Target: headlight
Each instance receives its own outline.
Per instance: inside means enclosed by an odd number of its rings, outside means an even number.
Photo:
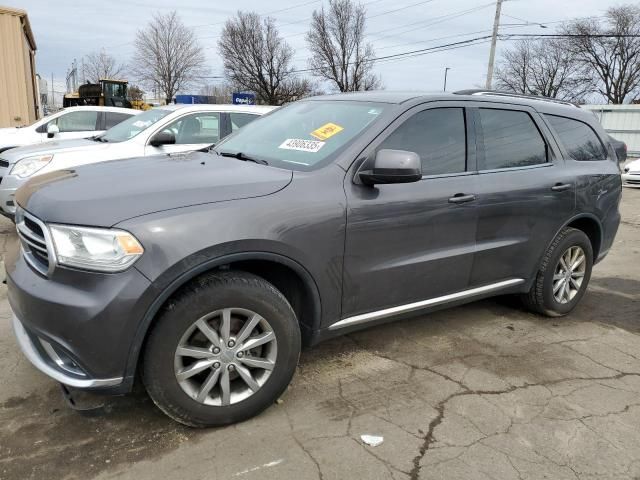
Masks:
[[[13,166],[9,174],[24,178],[29,177],[43,168],[53,159],[53,155],[45,155],[41,156],[28,157],[20,160]]]
[[[71,226],[55,225],[49,225],[50,230],[56,254],[58,264],[90,270],[105,272],[118,272],[126,269],[133,264],[144,251],[137,239],[128,232],[115,229],[88,228]]]

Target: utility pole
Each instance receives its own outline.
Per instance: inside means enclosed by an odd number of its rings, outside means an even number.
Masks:
[[[502,4],[504,0],[497,0],[496,5],[496,9],[493,28],[492,38],[489,61],[486,82],[486,89],[490,90],[492,87],[492,82],[494,67],[496,46],[501,12]]]
[[[448,71],[452,68],[448,67],[445,67],[444,80],[443,92],[446,92],[447,82],[447,75]]]
[[[53,72],[51,75],[51,98],[49,102],[49,105],[53,108],[55,108],[54,91],[54,81]]]

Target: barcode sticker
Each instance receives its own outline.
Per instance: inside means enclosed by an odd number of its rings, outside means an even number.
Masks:
[[[319,141],[299,139],[287,139],[278,147],[281,149],[294,150],[307,152],[311,153],[315,153],[319,151],[325,144],[325,142]]]

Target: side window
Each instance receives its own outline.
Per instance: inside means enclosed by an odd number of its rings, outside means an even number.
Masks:
[[[571,158],[580,161],[595,161],[607,159],[607,154],[605,148],[596,134],[590,126],[580,121],[558,116],[545,114],[545,117],[559,136],[560,140],[567,150]]]
[[[466,171],[466,136],[464,114],[463,108],[436,108],[419,112],[407,120],[384,140],[378,149],[391,149],[412,151],[420,156],[424,175],[459,173]]]
[[[110,112],[105,112],[105,130],[110,128],[131,117],[130,114]]]
[[[230,116],[232,131],[233,132],[246,125],[254,120],[258,118],[258,115],[243,113],[232,112],[228,115]]]
[[[56,123],[61,133],[68,132],[95,131],[98,112],[96,111],[86,110],[88,111],[74,111],[63,115],[54,120]]]
[[[164,130],[169,130],[173,132],[176,138],[176,144],[211,144],[219,142],[220,113],[210,112],[203,112],[184,116],[168,125]]]
[[[480,157],[480,170],[487,170],[528,166],[542,164],[548,162],[548,157],[546,144],[540,132],[529,114],[521,111],[493,109],[479,108],[479,113],[481,136],[484,143],[484,162]]]

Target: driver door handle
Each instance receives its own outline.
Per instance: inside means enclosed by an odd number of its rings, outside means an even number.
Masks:
[[[449,204],[450,203],[459,204],[470,202],[476,200],[476,196],[472,194],[469,194],[459,193],[448,199]]]
[[[564,183],[556,183],[555,185],[551,187],[551,190],[556,192],[560,192],[565,191],[570,189],[573,185],[568,183],[562,184]]]

